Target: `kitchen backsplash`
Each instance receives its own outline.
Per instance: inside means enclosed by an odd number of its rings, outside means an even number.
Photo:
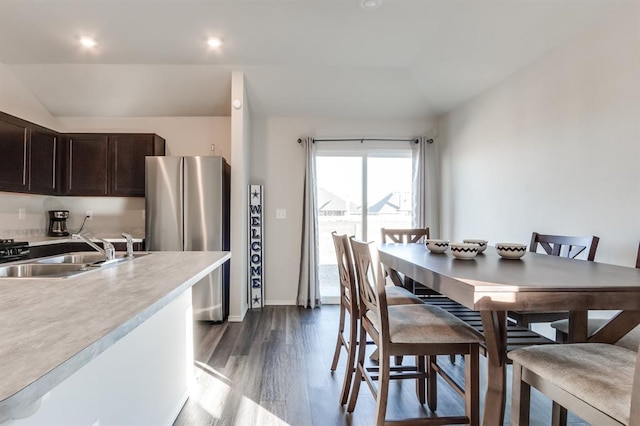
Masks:
[[[97,236],[104,237],[118,236],[122,232],[127,232],[137,237],[144,237],[144,211],[145,207],[144,198],[120,197],[60,197],[0,192],[0,238],[12,238],[16,239],[34,237],[46,236],[48,225],[48,210],[69,210],[70,214],[67,225],[70,232],[78,232],[87,211],[91,211],[93,216],[92,220],[87,219],[84,229]]]

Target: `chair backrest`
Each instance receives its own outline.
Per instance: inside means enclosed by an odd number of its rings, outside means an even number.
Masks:
[[[429,228],[396,229],[381,228],[381,240],[383,244],[388,242],[395,243],[413,243],[424,242],[424,239],[429,239]]]
[[[348,236],[346,234],[338,235],[334,230],[332,237],[335,249],[341,290],[340,289],[341,298],[347,301],[351,309],[351,314],[357,317],[358,301],[358,291],[356,286],[353,262]]]
[[[595,259],[599,238],[595,236],[578,237],[574,236],[548,235],[533,232],[529,250],[531,252],[537,252],[538,246],[542,247],[546,254],[571,258],[575,258],[583,252],[587,251],[587,260],[592,261]]]
[[[363,242],[351,237],[350,240],[355,266],[357,278],[357,285],[359,292],[360,308],[360,314],[363,321],[367,321],[367,314],[370,310],[379,320],[379,327],[378,331],[381,337],[385,341],[390,341],[388,325],[388,316],[384,274],[377,249],[374,242]]]

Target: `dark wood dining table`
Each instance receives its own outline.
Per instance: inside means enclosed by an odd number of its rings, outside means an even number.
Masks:
[[[609,264],[564,258],[527,252],[521,259],[503,259],[495,251],[495,247],[488,247],[485,252],[469,260],[456,259],[449,253],[438,254],[432,253],[422,244],[381,244],[379,248],[381,261],[390,272],[399,272],[472,310],[479,311],[482,319],[486,347],[488,374],[483,419],[483,425],[502,425],[504,421],[506,394],[507,310],[539,312],[569,311],[569,341],[613,343],[640,323],[640,269]],[[610,310],[621,311],[591,337],[587,335],[587,310]]]

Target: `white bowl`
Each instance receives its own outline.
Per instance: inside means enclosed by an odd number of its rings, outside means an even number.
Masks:
[[[466,243],[477,244],[479,247],[478,253],[481,253],[485,251],[487,247],[488,242],[487,240],[477,239],[464,239],[463,242]]]
[[[450,248],[451,254],[455,257],[459,259],[470,259],[474,257],[478,254],[479,250],[478,244],[473,243],[451,243]]]
[[[436,253],[444,253],[449,247],[449,241],[447,240],[435,239],[427,239],[425,242],[426,246],[431,252]]]
[[[517,243],[496,243],[495,245],[496,251],[500,256],[506,259],[518,259],[522,257],[526,253],[527,247],[525,244]]]

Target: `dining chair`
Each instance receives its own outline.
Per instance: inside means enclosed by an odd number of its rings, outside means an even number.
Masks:
[[[628,348],[633,350],[637,350],[640,343],[640,324],[615,343],[617,345]],[[569,323],[568,319],[563,319],[552,322],[550,326],[556,330],[556,341],[559,343],[566,343],[568,339],[569,327]],[[588,336],[592,335],[603,326],[609,322],[609,319],[597,318],[589,318],[587,324],[587,332]],[[640,243],[637,250],[635,268],[640,269]]]
[[[533,232],[532,234],[529,251],[535,253],[541,248],[548,255],[564,257],[573,259],[586,251],[586,261],[594,261],[599,241],[598,236],[584,236],[586,237],[574,236],[550,235]],[[533,323],[550,322],[563,319],[568,319],[568,311],[544,312],[514,311],[509,311],[507,316],[521,325],[527,327]]]
[[[430,236],[430,231],[427,226],[426,228],[381,228],[381,239],[382,243],[425,243]],[[385,273],[396,286],[403,287],[413,293],[425,298],[432,297],[438,297],[442,300],[451,301],[436,291],[416,283],[410,278],[385,268]],[[450,362],[455,364],[455,355],[450,355]]]
[[[430,232],[428,227],[426,228],[393,228],[395,229],[387,228],[381,228],[381,239],[382,243],[424,243],[425,239],[429,239]]]
[[[365,381],[376,401],[375,425],[380,426],[385,424],[391,374],[390,357],[398,355],[416,357],[416,372],[394,372],[393,379],[415,379],[420,403],[424,403],[425,381],[428,407],[435,412],[437,408],[437,394],[436,381],[438,373],[457,392],[462,396],[465,402],[465,414],[460,416],[402,419],[413,424],[479,424],[479,347],[482,337],[470,326],[442,309],[424,304],[390,306],[388,303],[383,270],[375,244],[358,241],[351,237],[350,241],[356,269],[359,300],[360,323],[358,353],[356,369],[347,411],[353,412],[357,402],[361,381]],[[461,354],[465,356],[465,379],[464,388],[438,367],[436,356]],[[379,351],[379,366],[375,377],[365,365],[366,337],[371,336]],[[377,387],[374,382],[377,376]]]
[[[381,243],[397,243],[401,244],[414,243],[424,243],[430,236],[430,231],[428,227],[426,228],[381,228]],[[398,273],[392,273],[388,270],[385,271],[395,285],[404,287],[414,293],[418,293],[415,282],[411,279]],[[420,287],[420,295],[425,296],[441,295],[431,289]]]
[[[512,362],[513,370],[511,426],[525,426],[529,425],[530,405],[530,390],[532,386],[558,404],[572,412],[593,425],[640,425],[640,359],[635,351],[615,345],[592,343],[580,343],[576,344],[532,346],[507,353]]]
[[[333,358],[330,371],[334,372],[337,368],[343,346],[346,350],[347,358],[340,400],[341,405],[347,404],[351,382],[354,372],[354,367],[356,352],[359,321],[358,294],[352,256],[348,235],[339,235],[334,231],[332,237],[336,254],[340,287],[340,314],[338,334]],[[423,301],[413,294],[402,288],[393,286],[388,286],[387,293],[389,304],[419,304]],[[349,317],[349,329],[348,338],[344,335],[347,313]],[[397,358],[396,363],[401,364],[402,360]]]

